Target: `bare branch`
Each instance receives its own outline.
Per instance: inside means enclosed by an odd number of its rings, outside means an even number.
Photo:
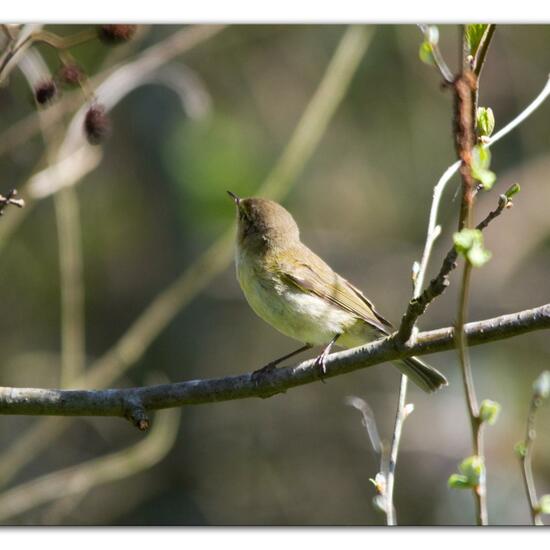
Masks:
[[[126,389],[88,390],[66,390],[0,387],[0,414],[9,415],[115,416],[120,417],[131,417],[151,410],[256,397],[267,398],[299,386],[320,381],[319,370],[315,365],[315,360],[308,360],[296,366],[276,369],[260,379],[250,373],[218,379],[207,379]],[[414,345],[396,345],[395,339],[391,337],[355,348],[332,354],[327,359],[325,379],[341,375],[381,363],[412,356],[439,352],[455,348],[454,327],[440,329],[419,333]],[[508,338],[529,332],[550,328],[550,303],[536,308],[472,323],[465,324],[465,331],[470,345],[478,345]]]
[[[533,386],[533,392],[530,403],[526,426],[525,440],[516,446],[516,451],[519,455],[522,468],[522,472],[524,484],[529,504],[531,516],[534,525],[544,525],[541,516],[541,511],[535,485],[532,468],[532,459],[536,435],[535,426],[536,414],[538,410],[542,405],[544,399],[548,397],[549,389],[550,371],[544,371],[535,382]]]
[[[457,231],[472,227],[473,209],[476,186],[471,167],[473,148],[476,142],[475,119],[478,85],[477,75],[467,67],[466,33],[463,29],[463,70],[454,83],[455,101],[454,131],[457,156],[462,161],[459,169],[462,181],[462,198]],[[465,258],[460,290],[455,335],[456,345],[458,350],[464,389],[471,427],[473,454],[484,462],[483,439],[483,427],[479,415],[479,410],[469,355],[468,344],[465,328],[468,310],[472,263]],[[476,520],[478,525],[488,525],[487,506],[485,464],[477,485],[472,489],[476,507]]]

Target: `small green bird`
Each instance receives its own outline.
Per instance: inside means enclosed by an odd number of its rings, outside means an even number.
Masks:
[[[325,346],[316,362],[324,375],[326,358],[335,343],[347,348],[355,347],[388,335],[392,330],[392,325],[378,313],[364,294],[339,275],[327,264],[300,241],[299,228],[290,213],[276,202],[259,198],[242,199],[228,191],[237,206],[238,224],[236,255],[236,268],[238,281],[249,304],[257,315],[284,334],[305,344],[301,348],[270,363],[258,372],[264,372],[272,369],[280,362],[314,346],[321,345]],[[430,392],[448,384],[446,379],[440,372],[414,357],[394,362],[396,366],[423,390]]]

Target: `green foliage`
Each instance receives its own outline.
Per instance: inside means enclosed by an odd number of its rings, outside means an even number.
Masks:
[[[505,193],[505,195],[507,199],[511,199],[514,195],[520,192],[521,188],[519,184],[520,183],[514,183]]]
[[[535,381],[533,385],[533,393],[535,398],[544,399],[548,398],[550,394],[550,371],[545,370],[547,371],[543,371]]]
[[[490,425],[494,425],[499,415],[501,409],[501,405],[497,402],[487,399],[486,399],[481,403],[479,415],[481,421],[486,423]]]
[[[262,141],[245,122],[217,113],[206,122],[190,124],[185,118],[175,127],[175,131],[165,145],[164,160],[178,192],[182,218],[191,223],[197,230],[214,233],[235,217],[234,207],[227,198],[226,189],[230,189],[241,196],[249,196],[265,176],[267,166],[262,165],[263,154]]]
[[[480,137],[487,137],[491,136],[494,130],[495,124],[495,118],[493,112],[491,108],[482,107],[478,107],[476,114],[476,128],[477,132]]]
[[[495,173],[489,170],[491,159],[491,154],[488,148],[481,145],[478,145],[473,148],[472,152],[471,169],[472,175],[476,180],[480,181],[484,189],[487,190],[491,189],[496,179]]]
[[[468,48],[470,55],[475,56],[476,54],[482,38],[489,24],[470,24],[465,26],[465,35]]]
[[[537,510],[539,513],[546,514],[550,514],[550,494],[546,494],[541,497],[540,498],[537,506]]]
[[[469,482],[467,477],[463,475],[459,474],[452,474],[448,480],[448,487],[455,489],[469,489],[472,487]]]
[[[449,477],[448,486],[452,488],[459,489],[474,488],[478,486],[485,470],[483,459],[481,456],[473,455],[463,460],[459,466],[459,474],[453,474]]]
[[[454,244],[457,252],[465,257],[469,263],[475,267],[482,267],[491,257],[491,252],[484,248],[483,241],[483,236],[480,230],[476,229],[469,229],[465,228],[453,235]]]
[[[525,457],[527,448],[526,447],[525,441],[522,440],[517,442],[514,446],[514,451],[518,457],[519,458],[523,458]]]
[[[433,50],[432,45],[428,40],[422,42],[419,49],[419,57],[422,62],[429,65],[435,65],[435,61],[433,55]]]

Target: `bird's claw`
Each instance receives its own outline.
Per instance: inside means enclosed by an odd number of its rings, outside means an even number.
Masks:
[[[319,377],[322,382],[325,383],[324,376],[325,376],[327,372],[326,365],[326,359],[327,355],[325,353],[321,353],[315,360],[314,367],[319,370]]]

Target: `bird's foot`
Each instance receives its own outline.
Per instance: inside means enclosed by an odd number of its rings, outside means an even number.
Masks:
[[[319,377],[322,382],[325,383],[324,376],[325,376],[327,372],[326,367],[326,359],[328,355],[328,354],[325,349],[315,360],[314,366],[319,372]]]

